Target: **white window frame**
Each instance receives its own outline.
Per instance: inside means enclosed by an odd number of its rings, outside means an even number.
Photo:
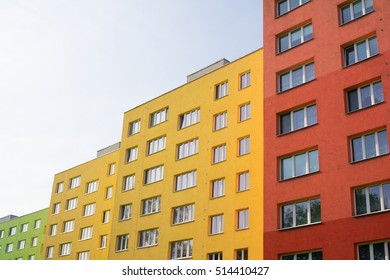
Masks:
[[[211,198],[216,198],[221,197],[225,195],[225,178],[218,178],[220,179],[216,179],[211,182],[211,195],[210,193]]]
[[[310,2],[310,0],[299,0],[299,5],[296,7],[291,8],[290,0],[281,0],[277,2],[276,1],[277,9],[276,7],[277,17],[278,17],[282,16],[288,13],[293,10],[294,10],[298,8],[304,4]],[[279,4],[283,2],[287,2],[287,11],[282,14],[280,12]]]
[[[83,217],[85,217],[90,216],[95,214],[96,208],[96,203],[92,203],[90,204],[84,205]]]
[[[247,103],[242,105],[239,107],[239,122],[242,122],[247,120],[251,118],[250,107],[251,107],[251,103]]]
[[[89,260],[90,256],[90,252],[88,251],[84,251],[82,252],[78,252],[78,260]]]
[[[97,180],[90,182],[87,184],[87,188],[86,192],[87,194],[95,192],[99,189],[98,188],[99,181]]]
[[[9,243],[5,245],[7,246],[6,247],[5,252],[8,253],[12,252],[13,250],[14,244],[13,243]]]
[[[214,131],[217,131],[222,129],[226,127],[227,127],[227,111],[219,113],[215,115],[214,116]]]
[[[285,254],[281,255],[280,258],[282,260],[322,260],[323,258],[323,254],[322,250],[316,250],[314,251],[307,251],[295,253]],[[321,258],[313,258],[313,255],[317,253],[321,253]],[[307,259],[303,259],[300,255],[307,255]]]
[[[343,25],[353,21],[361,17],[374,11],[374,7],[372,4],[372,9],[367,10],[366,0],[356,0],[340,7],[340,17],[341,25]],[[355,17],[353,10],[354,4],[358,3],[356,2],[361,2],[362,4],[362,8],[361,12],[362,14]],[[350,9],[349,10],[350,20],[345,21],[343,17],[343,10],[346,8]],[[372,0],[369,1],[373,2]]]
[[[139,237],[138,244],[138,248],[142,248],[154,246],[158,245],[158,239],[159,229],[157,228],[153,228],[155,229],[144,230],[139,232],[138,239]]]
[[[245,136],[245,137],[238,139],[238,156],[242,156],[250,153],[250,136]]]
[[[47,246],[46,255],[46,259],[52,259],[54,254],[54,246],[49,246],[48,248]]]
[[[216,164],[222,162],[226,160],[226,144],[221,144],[223,145],[220,145],[213,147],[213,162],[211,163]]]
[[[224,232],[224,214],[218,214],[220,215],[216,215],[210,216],[210,227],[209,234],[211,235],[220,234]]]
[[[377,81],[372,83],[361,86],[357,88],[351,89],[346,92],[347,108],[347,112],[350,113],[354,112],[373,106],[384,102],[384,98],[382,85],[382,81]],[[370,94],[370,100],[371,104],[366,106],[363,106],[362,90],[368,88],[369,88]],[[351,109],[351,102],[350,95],[352,92],[356,92],[358,107],[357,109]],[[381,96],[376,96],[374,87],[377,85],[380,85],[380,92]],[[378,100],[375,99],[378,97]]]
[[[208,260],[223,260],[223,253],[221,252],[215,252],[211,253],[208,253]]]
[[[26,240],[19,240],[18,243],[18,250],[23,250],[24,249],[26,244]]]
[[[138,146],[134,146],[136,147],[132,147],[126,150],[126,160],[125,158],[126,163],[129,163],[137,160],[138,156]]]
[[[194,187],[196,187],[197,181],[197,170],[193,170],[188,172],[176,175],[175,178],[175,188],[174,190],[175,192],[183,190]]]
[[[388,134],[386,129],[376,131],[372,132],[362,135],[356,137],[352,137],[350,141],[351,151],[351,162],[358,162],[369,159],[377,157],[388,154],[389,153],[389,149]],[[374,134],[375,146],[375,155],[370,157],[368,157],[367,152],[366,141],[366,137],[370,136]],[[360,139],[361,146],[362,158],[360,159],[355,159],[356,156],[354,150],[354,146],[353,141],[359,139]],[[386,136],[387,144],[383,147],[381,147],[379,142],[379,138],[378,134],[385,132]],[[387,151],[381,152],[381,149],[386,148],[387,146]]]
[[[66,210],[69,211],[77,208],[78,200],[77,196],[76,198],[72,198],[67,200],[66,206]]]
[[[371,260],[376,260],[375,257],[375,250],[374,246],[378,244],[383,244],[384,248],[384,260],[390,260],[390,240],[386,240],[382,241],[376,241],[374,242],[357,244],[357,256],[358,260],[361,260],[359,249],[360,246],[369,246],[370,261]]]
[[[317,124],[317,108],[316,104],[311,104],[306,106],[295,109],[291,111],[279,114],[278,118],[279,120],[279,134],[282,135],[286,134],[306,128],[314,125]],[[301,127],[296,127],[294,126],[294,122],[296,118],[294,114],[302,110],[303,110],[303,116],[304,114],[303,122],[303,126]],[[287,116],[289,115],[290,121],[290,130],[285,132],[283,132],[282,117]],[[315,122],[313,123],[309,123],[309,108],[313,108],[314,106],[316,114],[315,117]]]
[[[250,184],[250,175],[249,171],[243,171],[245,172],[238,173],[237,178],[237,191],[240,192],[244,191],[249,190]]]
[[[148,141],[148,145],[147,143],[148,149],[148,155],[151,155],[164,150],[166,149],[166,137],[165,135],[158,138]]]
[[[246,72],[240,75],[240,88],[241,90],[250,86],[251,84],[251,72],[249,71],[247,72]]]
[[[33,229],[39,229],[41,225],[41,219],[38,219],[34,221],[34,225]]]
[[[5,232],[4,230],[0,230],[0,239],[4,238]]]
[[[21,230],[22,234],[23,232],[27,232],[28,230],[28,228],[29,224],[27,223],[25,223],[21,225]]]
[[[128,246],[129,236],[128,234],[123,234],[125,235],[118,235],[116,238],[116,252],[126,251],[128,250]]]
[[[281,158],[280,161],[280,179],[281,181],[288,180],[294,178],[299,177],[318,172],[320,170],[319,157],[319,153],[318,149],[314,149],[304,152],[303,152],[286,157]],[[296,158],[299,156],[303,156],[301,155],[305,155],[305,172],[302,174],[298,174],[297,176],[296,163]],[[284,161],[291,159],[291,168],[292,174],[289,174],[285,175],[283,170],[284,166]],[[316,152],[317,156],[316,158],[318,162],[313,166],[318,168],[311,169],[310,154],[314,152]]]
[[[321,201],[319,197],[318,197],[316,198],[315,198],[304,200],[293,202],[287,203],[280,206],[280,228],[281,230],[294,228],[299,228],[299,227],[311,225],[321,223],[322,217],[321,216],[320,214],[319,221],[312,221],[311,218],[311,202],[314,201],[318,200],[319,201],[320,213],[321,214]],[[306,203],[307,215],[307,223],[301,224],[302,225],[297,225],[297,219],[296,210],[297,204],[301,204],[302,203]],[[284,207],[288,207],[286,206],[293,206],[292,219],[293,224],[290,226],[284,226],[283,223],[284,212],[283,211]]]
[[[119,221],[125,221],[131,219],[132,209],[132,205],[131,203],[129,204],[125,204],[120,206],[119,213]]]
[[[15,225],[13,228],[12,226],[9,230],[9,236],[13,236],[16,235],[17,228]]]
[[[108,172],[108,176],[111,176],[115,174],[116,164],[117,163],[113,163],[109,164]]]
[[[189,157],[198,153],[198,145],[199,141],[197,138],[178,144],[177,147],[177,160],[180,160]]]
[[[192,254],[193,240],[191,239],[187,240],[184,240],[171,242],[170,245],[170,259],[183,259],[192,258]]]
[[[56,193],[62,193],[64,189],[64,182],[59,182],[61,183],[57,183],[56,188],[55,194]]]
[[[129,131],[128,135],[130,136],[136,134],[140,132],[141,120],[136,120],[131,122],[130,121],[129,127]]]
[[[100,249],[107,248],[108,239],[108,235],[101,235],[100,238],[100,247],[99,247]]]
[[[53,209],[52,213],[53,215],[61,213],[60,212],[61,203],[54,203],[53,205]]]
[[[383,212],[388,211],[390,211],[390,205],[390,201],[385,201],[385,198],[386,194],[385,187],[390,193],[390,182],[380,184],[372,185],[365,187],[361,188],[356,188],[353,190],[354,198],[354,210],[355,216],[367,215],[370,214]],[[373,197],[370,193],[370,189],[374,189],[372,188],[379,188],[379,199],[380,209],[374,211],[371,206],[371,202],[370,198],[374,199],[373,198]],[[362,191],[364,192],[365,200],[365,206],[366,212],[364,213],[358,213],[357,198],[357,193],[358,191]],[[388,203],[389,205],[385,205]]]
[[[113,195],[113,186],[109,186],[111,187],[107,187],[106,190],[105,198],[107,199],[111,199]]]
[[[344,58],[343,57],[344,63],[344,67],[348,67],[370,58],[379,54],[379,46],[377,38],[377,36],[375,35],[365,39],[346,46],[343,48],[343,52]],[[365,56],[367,57],[359,59],[358,54],[358,45],[360,45],[361,44],[365,44]],[[349,59],[347,54],[349,49],[352,49],[354,53],[354,61],[349,63]],[[370,40],[375,40],[376,44],[376,48],[377,52],[374,52],[376,51],[370,49]]]
[[[217,100],[228,95],[228,81],[224,82],[223,82],[217,85],[216,84],[215,91],[215,99]]]
[[[75,222],[74,218],[73,220],[64,221],[63,224],[63,229],[62,233],[66,233],[75,231],[74,230]]]
[[[103,224],[108,223],[109,223],[110,219],[110,210],[106,210],[104,211],[103,212],[103,217],[102,222]]]
[[[87,227],[81,228],[80,233],[80,241],[87,240],[92,238],[93,228],[93,226],[91,226]]]
[[[236,211],[237,215],[237,219],[236,230],[241,230],[250,228],[249,227],[249,209],[241,209]]]
[[[146,185],[161,181],[163,180],[164,174],[164,165],[161,165],[159,166],[145,170],[144,174],[144,184]]]
[[[60,244],[60,249],[59,256],[65,256],[70,255],[71,251],[71,249],[72,243],[68,242],[70,243],[66,243]]]
[[[307,24],[306,24],[288,32],[282,34],[277,37],[278,45],[278,53],[282,53],[284,52],[300,45],[311,40],[313,37],[312,27],[312,23],[311,22]],[[293,45],[292,37],[293,33],[297,33],[295,32],[300,32],[300,42],[297,44]],[[285,49],[281,50],[281,39],[287,37],[288,37],[288,47]],[[305,28],[310,27],[311,32],[309,38],[305,39],[305,37],[304,32]]]
[[[248,260],[248,254],[249,256],[248,248],[243,248],[241,249],[237,249],[235,250],[235,254],[236,260]]]
[[[148,215],[160,212],[160,208],[161,198],[160,196],[155,196],[157,197],[153,197],[146,199],[142,200],[141,215]]]
[[[74,177],[70,179],[70,181],[69,188],[72,189],[76,188],[80,186],[81,176],[76,176],[78,177]]]
[[[130,174],[132,175],[125,176],[123,179],[123,186],[122,190],[123,192],[128,191],[134,189],[135,185],[136,175],[134,174]]]
[[[150,115],[150,127],[153,127],[168,120],[168,107],[162,109],[151,114]]]
[[[32,247],[36,247],[38,244],[38,237],[33,237],[31,240],[31,245]]]
[[[181,206],[173,208],[172,209],[172,225],[175,225],[182,224],[194,221],[195,211],[195,204],[189,204]]]
[[[310,62],[303,65],[298,66],[293,69],[283,72],[278,75],[278,93],[282,93],[289,90],[305,84],[309,82],[314,80],[316,78],[315,71],[315,67],[314,62]],[[301,83],[294,85],[293,75],[294,71],[299,71],[297,70],[302,70],[302,72]],[[283,87],[282,89],[283,84],[282,83],[282,77],[288,75],[289,81],[289,87],[285,88]],[[314,77],[308,77],[306,70],[308,66],[313,66],[313,71],[312,76]]]
[[[200,109],[198,108],[180,115],[179,118],[179,124],[178,126],[179,130],[183,129],[196,124],[200,122]]]
[[[49,236],[55,236],[57,233],[57,229],[58,225],[56,224],[52,224],[51,226],[50,224]]]

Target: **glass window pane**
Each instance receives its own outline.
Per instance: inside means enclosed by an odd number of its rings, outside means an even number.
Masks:
[[[285,255],[284,257],[283,255],[281,259],[284,260],[294,260],[294,255]]]
[[[299,253],[301,254],[297,254],[297,260],[309,260],[309,253]]]
[[[385,260],[385,243],[383,242],[384,243],[379,243],[373,244],[374,256],[374,260]]]
[[[292,71],[292,87],[295,87],[302,84],[303,82],[303,71],[302,67],[297,69],[296,69]]]
[[[312,39],[312,24],[310,24],[308,25],[303,27],[303,31],[304,41],[308,41],[308,40]]]
[[[322,221],[321,220],[321,210],[320,199],[315,199],[310,201],[310,223],[314,223]]]
[[[351,112],[359,109],[358,95],[358,91],[357,90],[353,90],[348,92],[348,108],[349,112]]]
[[[308,224],[308,214],[307,203],[305,200],[304,202],[296,203],[295,207],[296,215],[296,226]]]
[[[282,172],[281,177],[282,181],[283,179],[287,179],[293,177],[292,163],[292,159],[291,157],[289,158],[283,159],[281,162],[282,168]]]
[[[294,9],[299,6],[299,2],[301,1],[298,0],[290,0],[290,10]]]
[[[282,52],[290,48],[289,45],[289,38],[288,34],[279,38],[279,52]]]
[[[378,139],[379,151],[379,155],[381,155],[385,154],[389,152],[388,143],[388,139],[387,130],[382,131],[378,132]]]
[[[368,107],[368,106],[372,105],[371,98],[371,87],[369,86],[365,86],[367,87],[362,87],[360,90],[361,98],[362,108]]]
[[[365,153],[366,157],[364,158],[369,158],[377,156],[376,155],[375,137],[375,134],[364,135],[365,145]]]
[[[307,107],[307,125],[309,126],[317,123],[317,118],[316,105],[312,105],[312,106]]]
[[[380,82],[378,82],[373,84],[374,96],[375,103],[383,102],[384,100],[382,87],[382,83]]]
[[[286,205],[282,207],[282,228],[288,228],[293,226],[293,205]]]
[[[370,187],[369,190],[370,211],[371,212],[376,212],[381,210],[380,195],[380,190],[379,186],[374,186],[376,187]]]
[[[358,249],[359,253],[359,260],[370,260],[370,252],[369,245],[367,244],[365,245],[360,245]]]
[[[390,183],[386,183],[388,184],[383,184],[383,189],[384,205],[384,209],[390,209]]]
[[[345,48],[345,66],[347,66],[355,63],[355,50],[354,46],[350,46],[350,47]]]
[[[366,41],[362,42],[361,42],[356,45],[357,51],[357,55],[358,61],[359,61],[363,60],[367,58],[367,48]]]
[[[323,259],[323,255],[322,251],[318,251],[316,252],[312,252],[312,260],[321,260]]]
[[[371,0],[365,0],[365,5],[366,13],[368,13],[372,11],[373,11],[374,7],[373,9],[373,1]]]
[[[279,16],[284,14],[288,12],[288,1],[286,0],[284,1],[282,1],[278,3],[278,11]]]
[[[342,22],[343,24],[348,22],[352,20],[351,17],[351,12],[350,5],[349,5],[346,7],[342,8]]]
[[[300,155],[298,155],[294,157],[295,169],[295,176],[298,176],[303,175],[307,173],[306,168],[306,153]]]
[[[299,45],[301,42],[301,29],[297,29],[299,30],[294,30],[296,31],[291,32],[291,47],[293,47]]]
[[[363,159],[362,142],[362,141],[361,137],[353,139],[352,138],[352,143],[353,157],[353,161],[358,161]]]
[[[318,171],[319,169],[319,163],[318,154],[318,150],[313,151],[309,152],[309,173]]]
[[[287,73],[280,76],[280,91],[284,91],[290,88],[291,88],[290,81],[290,73]]]
[[[294,112],[293,113],[293,129],[296,130],[304,127],[305,125],[305,121],[304,123],[305,118],[304,109],[301,109]]]
[[[354,18],[355,18],[359,17],[363,15],[362,4],[361,0],[354,2],[353,5],[353,12]]]
[[[307,82],[313,80],[314,80],[315,76],[314,63],[310,63],[305,66],[305,82]]]
[[[370,39],[369,40],[369,52],[370,56],[374,56],[374,55],[378,54],[379,50],[378,49],[377,38],[375,37]]]
[[[291,114],[290,113],[280,116],[280,133],[283,134],[291,131]]]
[[[366,189],[357,189],[359,190],[355,190],[355,199],[356,215],[366,214],[367,213],[366,194]]]

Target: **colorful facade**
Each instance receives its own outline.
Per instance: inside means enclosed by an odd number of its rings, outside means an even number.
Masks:
[[[38,211],[19,217],[11,215],[4,217],[0,219],[0,260],[39,260],[42,246],[43,236],[43,232],[46,224],[48,208]]]
[[[264,259],[389,259],[389,249],[390,229],[387,224],[390,218],[390,186],[388,134],[390,123],[388,101],[390,97],[389,63],[390,53],[389,27],[390,9],[388,1],[383,0],[335,1],[283,0],[279,1],[264,1],[264,56],[265,74],[264,78],[265,134],[264,183],[265,189],[264,212],[265,218],[264,231]]]

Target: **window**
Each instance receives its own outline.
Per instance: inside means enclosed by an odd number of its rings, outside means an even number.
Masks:
[[[86,193],[90,193],[95,192],[98,190],[98,180],[91,182],[89,182],[87,186],[87,190]]]
[[[281,206],[281,227],[282,229],[317,223],[321,221],[321,216],[320,199],[318,198],[286,204]]]
[[[282,0],[277,2],[277,16],[281,16],[286,13],[310,1],[311,0]]]
[[[161,197],[157,196],[159,197],[154,197],[147,199],[142,200],[142,208],[141,213],[142,215],[146,215],[159,212],[160,210],[160,203]]]
[[[373,242],[374,243],[364,244],[359,244],[358,247],[358,259],[361,260],[389,260],[390,258],[390,242],[388,239],[387,241]]]
[[[246,229],[248,228],[249,216],[249,210],[247,209],[237,210],[237,222],[236,229],[240,230],[242,229]]]
[[[279,115],[280,134],[284,134],[304,128],[313,125],[317,123],[317,117],[316,104],[310,105],[290,112]]]
[[[38,219],[34,221],[34,229],[39,229],[41,224],[41,220],[39,219]]]
[[[250,103],[246,103],[248,104],[245,104],[239,107],[239,122],[242,122],[246,120],[250,119]]]
[[[16,227],[11,227],[9,230],[9,236],[14,236],[16,233]]]
[[[247,171],[238,174],[238,186],[237,191],[239,192],[244,191],[249,189],[249,171]]]
[[[122,205],[120,206],[120,210],[119,221],[122,221],[127,220],[131,218],[131,213],[132,205],[130,204],[125,204],[127,205]]]
[[[305,175],[308,174],[319,171],[319,167],[318,150],[314,150],[302,153],[281,159],[280,164],[281,162],[281,177],[280,175],[281,180],[284,180]]]
[[[129,235],[119,235],[118,237],[117,235],[116,250],[117,251],[124,251],[128,249],[128,243]]]
[[[225,187],[225,180],[226,179],[222,178],[220,179],[219,179],[212,181],[211,188],[211,198],[215,198],[220,197],[224,195]]]
[[[21,232],[27,232],[28,230],[28,223],[24,223],[26,224],[22,224],[21,227]]]
[[[35,260],[35,255],[29,255],[28,259],[31,260]]]
[[[250,75],[251,73],[249,72],[247,72],[241,75],[240,76],[240,89],[243,89],[249,86],[250,86]]]
[[[248,136],[243,138],[242,138],[238,140],[238,147],[239,145],[238,155],[241,156],[249,153],[250,151],[250,137]]]
[[[224,216],[223,214],[221,215],[211,216],[210,219],[210,227],[209,234],[211,235],[216,234],[223,233],[224,229]]]
[[[123,182],[123,191],[127,191],[133,189],[134,189],[135,185],[135,174],[131,175],[124,177]]]
[[[166,146],[166,136],[163,136],[156,139],[152,140],[148,142],[148,155],[151,155],[160,151],[165,150]]]
[[[196,186],[197,172],[195,169],[194,171],[192,171],[177,175],[175,181],[175,191],[179,191],[193,187],[195,187]]]
[[[84,217],[93,215],[95,214],[96,204],[97,203],[91,203],[93,204],[84,205],[84,211],[83,215]]]
[[[108,174],[110,176],[115,174],[115,170],[116,164],[114,163],[110,164],[109,163]]]
[[[344,48],[344,66],[346,67],[354,64],[376,55],[379,53],[377,40],[376,36],[358,42],[348,46]]]
[[[63,192],[64,186],[64,182],[61,182],[56,185],[56,189],[55,193],[59,193]]]
[[[304,252],[289,254],[285,254],[281,256],[281,260],[321,260],[323,259],[323,255],[322,251],[312,251],[308,252]]]
[[[80,186],[80,183],[81,177],[79,176],[71,179],[70,180],[70,189],[72,189]]]
[[[130,122],[129,129],[129,134],[130,136],[140,132],[140,128],[141,122],[140,120],[135,120],[137,121]]]
[[[315,79],[315,76],[314,63],[312,62],[305,65],[304,65],[283,73],[279,75],[279,93],[283,92],[290,89],[306,83],[311,81]]]
[[[381,184],[362,188],[354,189],[355,209],[355,215],[361,215],[383,211],[390,210],[390,183]]]
[[[312,39],[312,23],[308,24],[300,27],[292,31],[279,36],[278,37],[278,52],[280,53],[303,43]]]
[[[183,114],[179,116],[179,129],[183,129],[187,127],[195,124],[199,122],[200,120],[200,110],[199,108],[194,110]]]
[[[355,162],[375,157],[389,153],[388,143],[388,139],[387,130],[383,130],[381,131],[375,132],[361,136],[352,138],[351,140],[352,158],[352,162]]]
[[[103,216],[102,223],[105,224],[103,223],[108,223],[110,219],[110,210],[106,210],[104,211],[103,212]]]
[[[138,247],[144,247],[153,246],[158,244],[158,236],[159,230],[157,229],[151,229],[149,230],[141,231],[139,232],[139,236]]]
[[[228,95],[228,82],[224,82],[224,83],[219,84],[216,86],[215,99],[219,99],[223,97]]]
[[[192,252],[193,240],[184,240],[182,241],[171,242],[170,245],[170,259],[178,259],[191,258],[192,256]]]
[[[13,250],[13,245],[15,244],[12,243],[10,243],[6,245],[6,253],[12,252]]]
[[[53,205],[53,209],[52,214],[56,214],[60,213],[60,203],[54,203]]]
[[[100,246],[101,250],[102,248],[106,248],[107,246],[108,237],[107,235],[103,235],[101,236],[100,237]]]
[[[92,234],[93,228],[91,225],[90,227],[86,227],[81,229],[80,234],[80,240],[85,240],[90,239],[92,238]]]
[[[50,225],[49,236],[55,236],[57,232],[57,224],[52,224],[54,225]]]
[[[78,255],[78,260],[89,260],[89,258],[90,252],[88,251],[84,251],[86,252],[79,252]]]
[[[144,183],[146,184],[150,184],[159,181],[163,180],[164,169],[164,165],[149,169],[145,171],[145,176]]]
[[[341,18],[341,24],[344,24],[354,20],[364,15],[373,11],[374,9],[373,4],[373,0],[358,0],[350,3],[340,8]]]
[[[216,252],[214,253],[209,253],[208,256],[208,260],[223,260],[223,253],[221,252]]]
[[[161,110],[154,113],[150,115],[150,127],[156,126],[157,125],[163,122],[167,121],[168,117],[168,108],[165,108]]]
[[[214,130],[216,131],[226,127],[227,125],[227,112],[223,112],[223,113],[218,114],[214,116]]]
[[[106,193],[105,198],[107,199],[111,199],[112,197],[113,191],[113,187],[111,186],[106,188]]]
[[[198,153],[198,139],[194,139],[180,144],[177,146],[177,159],[179,160],[190,156]]]
[[[380,103],[384,101],[382,86],[382,81],[377,82],[347,91],[347,108],[348,112],[352,112]]]
[[[75,220],[68,220],[70,221],[65,221],[63,225],[63,233],[72,232],[74,229]]]
[[[5,237],[4,236],[5,231],[4,230],[0,230],[0,237],[1,239]]]
[[[137,160],[138,154],[138,147],[133,147],[126,150],[126,163],[127,163]]]
[[[36,247],[38,244],[38,237],[33,237],[31,240],[31,247]]]
[[[51,247],[47,247],[46,254],[46,259],[50,259],[53,258],[54,248],[54,246],[49,246]]]
[[[172,223],[173,225],[178,224],[194,221],[194,214],[195,206],[194,204],[190,204],[190,205],[181,206],[179,207],[173,208]]]
[[[66,206],[66,210],[71,210],[76,208],[77,207],[78,199],[79,198],[71,198],[73,199],[68,199],[67,202]]]
[[[65,244],[61,244],[60,247],[60,256],[63,256],[70,255],[71,251],[71,243],[63,243]]]
[[[22,240],[18,241],[18,250],[23,250],[25,248],[26,240]]]
[[[246,249],[239,249],[235,251],[236,260],[248,260],[248,249],[244,248]]]
[[[226,144],[224,144],[213,148],[213,164],[215,164],[226,160]]]

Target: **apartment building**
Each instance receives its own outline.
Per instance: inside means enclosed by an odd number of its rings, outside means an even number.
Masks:
[[[42,247],[43,233],[46,223],[48,209],[46,208],[20,217],[12,215],[0,218],[0,260],[40,260],[40,252]]]
[[[265,122],[264,191],[264,259],[389,259],[390,243],[390,229],[387,225],[390,218],[390,186],[388,132],[390,124],[390,108],[387,102],[390,98],[390,39],[390,6],[387,0],[280,0],[276,1],[264,1],[264,90]]]
[[[97,158],[69,169],[55,175],[54,180],[47,221],[47,225],[44,234],[44,246],[42,252],[42,259],[77,260],[85,260],[90,259],[103,260],[108,258],[108,244],[111,230],[115,191],[116,191],[117,164],[120,142],[97,152]]]

